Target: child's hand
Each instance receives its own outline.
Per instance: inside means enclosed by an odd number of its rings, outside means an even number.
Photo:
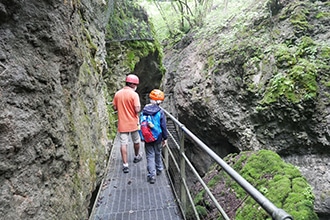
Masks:
[[[167,146],[167,140],[162,140],[162,146],[165,147]]]

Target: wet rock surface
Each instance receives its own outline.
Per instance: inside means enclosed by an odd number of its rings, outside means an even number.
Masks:
[[[103,29],[105,25],[104,3],[100,1],[27,1],[5,0],[0,2],[0,192],[0,211],[2,219],[85,219],[88,213],[89,200],[101,177],[106,164],[109,141],[107,136],[108,118],[98,70],[102,71],[104,65],[105,47]]]

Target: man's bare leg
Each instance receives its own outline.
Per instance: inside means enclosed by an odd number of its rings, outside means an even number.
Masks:
[[[125,145],[121,145],[121,153],[123,164],[127,164],[127,146]]]
[[[133,162],[136,163],[140,162],[142,159],[142,155],[140,151],[140,143],[134,143],[134,150],[135,156]]]
[[[140,143],[134,143],[134,148],[135,156],[138,156],[140,147]]]

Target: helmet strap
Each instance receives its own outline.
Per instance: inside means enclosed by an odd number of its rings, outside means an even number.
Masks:
[[[137,85],[132,83],[126,83],[126,85],[132,88],[133,90],[134,88],[134,92],[137,88]]]
[[[158,100],[154,100],[150,99],[150,103],[153,104],[157,104],[158,105],[162,103],[162,101]]]

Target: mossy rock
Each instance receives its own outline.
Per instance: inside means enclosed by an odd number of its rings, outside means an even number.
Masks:
[[[224,160],[240,174],[245,179],[260,192],[271,202],[277,207],[284,210],[296,220],[314,220],[318,218],[314,210],[314,196],[311,187],[296,167],[291,164],[284,162],[279,155],[269,150],[261,150],[257,152],[243,152],[239,154],[232,154],[227,156]],[[229,176],[219,165],[214,165],[203,179],[205,181],[224,209],[228,213],[232,212],[230,218],[238,220],[252,219],[257,220],[272,219],[270,215],[243,189],[233,180]],[[198,189],[200,193],[196,194],[195,201],[196,205],[209,204],[205,207],[208,211],[208,213],[214,217],[214,212],[218,212],[213,206],[211,201],[208,201],[208,197],[205,192]],[[217,216],[220,217],[220,212]]]

